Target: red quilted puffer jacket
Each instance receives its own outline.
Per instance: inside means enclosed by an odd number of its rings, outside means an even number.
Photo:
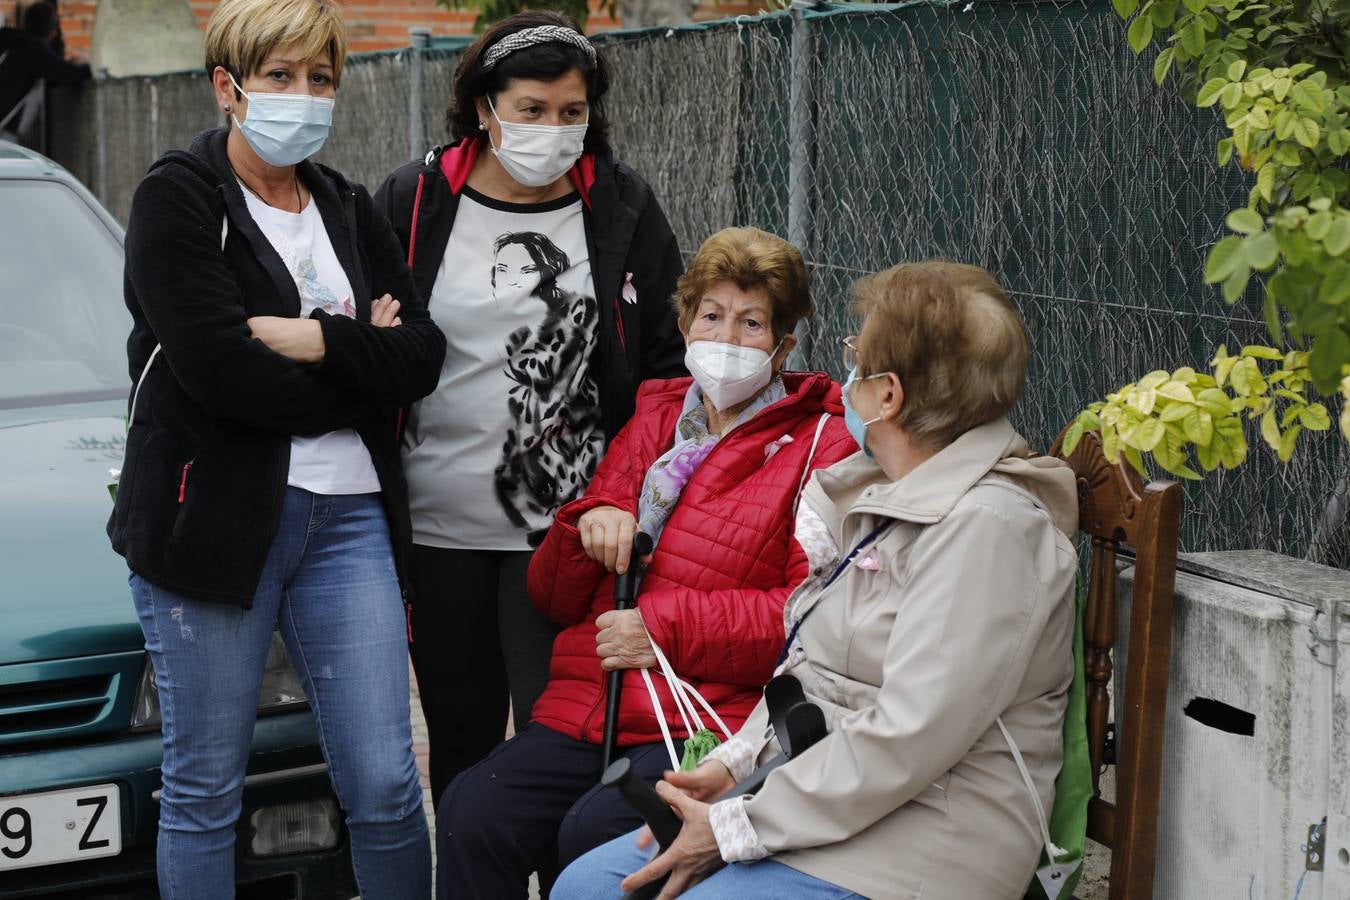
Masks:
[[[666,525],[641,585],[638,606],[651,636],[665,652],[677,673],[696,687],[734,733],[760,698],[784,642],[783,609],[788,594],[807,575],[807,560],[793,537],[793,507],[805,470],[826,467],[858,450],[844,425],[839,386],[824,373],[786,373],[782,376],[789,395],[724,436],[686,485]],[[606,683],[596,652],[596,617],[614,607],[614,576],[584,555],[575,523],[590,508],[607,505],[635,512],[646,470],[674,443],[675,428],[691,378],[646,381],[638,391],[636,413],[614,440],[583,497],[562,507],[530,566],[527,586],[534,603],[550,619],[566,627],[555,640],[548,686],[533,710],[533,719],[572,738],[601,743]],[[650,697],[637,669],[625,672],[618,744],[628,746],[661,741]],[[663,677],[653,676],[673,737],[687,736]],[[813,453],[812,447],[823,413],[829,413]]]

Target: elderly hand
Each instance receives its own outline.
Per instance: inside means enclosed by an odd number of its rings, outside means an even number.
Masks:
[[[623,574],[628,570],[636,527],[636,519],[632,513],[610,506],[600,506],[587,511],[580,516],[576,525],[584,551],[588,557],[602,564],[608,571]]]
[[[371,324],[380,327],[396,327],[403,324],[397,314],[400,308],[400,302],[387,293],[372,303]]]
[[[598,632],[596,637],[597,649],[604,670],[649,668],[656,665],[656,658],[652,650],[652,644],[637,610],[611,610],[600,615],[596,621]]]
[[[727,766],[718,760],[714,759],[705,761],[689,772],[668,771],[663,774],[664,781],[678,789],[693,799],[705,802],[710,802],[720,797],[735,786],[736,782]]]
[[[317,320],[272,316],[254,316],[246,320],[254,338],[261,341],[271,350],[294,361],[304,363],[317,363],[324,359],[325,345],[320,324]]]
[[[670,874],[657,900],[673,899],[706,878],[724,865],[709,820],[709,805],[691,798],[678,789],[663,781],[656,785],[657,792],[674,810],[684,824],[677,838],[668,849],[641,869],[625,878],[620,888],[627,893]],[[645,830],[639,840],[642,847],[650,843],[650,833]]]

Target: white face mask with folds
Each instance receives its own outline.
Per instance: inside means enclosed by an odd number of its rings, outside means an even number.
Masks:
[[[501,129],[501,145],[492,147],[493,153],[509,175],[522,185],[538,188],[550,185],[565,175],[575,164],[582,154],[588,123],[568,126],[558,126],[512,123],[503,121],[497,113],[489,96],[488,104]]]
[[[772,358],[778,347],[772,353],[756,348],[705,340],[696,340],[687,345],[685,364],[704,394],[718,411],[722,411],[753,398],[771,381],[773,375]]]

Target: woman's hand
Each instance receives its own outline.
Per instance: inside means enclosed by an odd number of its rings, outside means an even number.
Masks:
[[[637,610],[611,610],[600,615],[596,621],[598,632],[596,637],[597,649],[604,670],[649,668],[656,665],[657,661],[648,635]]]
[[[246,320],[254,338],[261,341],[271,350],[294,361],[304,363],[318,363],[324,359],[325,345],[321,326],[317,320],[272,316],[254,316]]]
[[[656,785],[657,792],[674,810],[684,824],[677,838],[667,850],[638,871],[628,876],[621,884],[621,889],[627,892],[670,875],[659,896],[659,900],[676,897],[706,878],[724,864],[709,821],[709,805],[687,796],[682,791],[663,781]],[[644,833],[640,839],[640,847],[650,843],[649,833]]]
[[[632,513],[610,506],[601,506],[589,510],[581,515],[576,524],[584,551],[588,557],[602,564],[607,571],[623,574],[628,570],[636,527],[636,519]]]
[[[400,308],[400,302],[387,293],[372,303],[371,324],[380,327],[396,327],[402,324],[401,319],[397,315]]]
[[[705,802],[711,802],[729,791],[736,783],[726,765],[714,759],[700,764],[691,772],[667,771],[664,775],[664,781],[678,789],[693,799]]]

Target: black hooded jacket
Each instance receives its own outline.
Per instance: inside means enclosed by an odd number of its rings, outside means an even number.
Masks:
[[[407,492],[398,449],[399,410],[436,388],[446,340],[429,317],[392,231],[366,191],[325,166],[306,161],[297,166],[353,290],[357,318],[312,313],[322,326],[326,356],[318,365],[294,362],[253,339],[246,318],[261,315],[297,317],[301,309],[298,292],[287,268],[251,216],[225,152],[228,131],[219,129],[199,134],[188,151],[172,151],[155,163],[136,191],[126,236],[125,299],[135,322],[127,345],[130,374],[136,383],[157,343],[162,347],[144,376],[135,405],[117,499],[107,530],[115,550],[126,558],[132,570],[154,584],[195,598],[250,606],[278,525],[288,475],[291,438],[354,427],[370,453],[379,481],[401,579],[410,533]],[[401,327],[381,328],[370,325],[371,302],[386,292],[401,301]]]
[[[677,240],[650,188],[636,172],[608,153],[585,155],[571,175],[584,200],[587,237],[599,315],[599,335],[590,366],[599,391],[602,427],[608,443],[634,413],[637,386],[644,380],[688,375],[684,365],[685,344],[678,330],[671,298],[684,267]],[[410,163],[393,172],[375,194],[376,200],[412,261],[413,276],[422,297],[429,298],[451,235],[462,189],[477,151],[468,140],[430,151],[424,160]],[[631,275],[631,291],[623,291]]]

